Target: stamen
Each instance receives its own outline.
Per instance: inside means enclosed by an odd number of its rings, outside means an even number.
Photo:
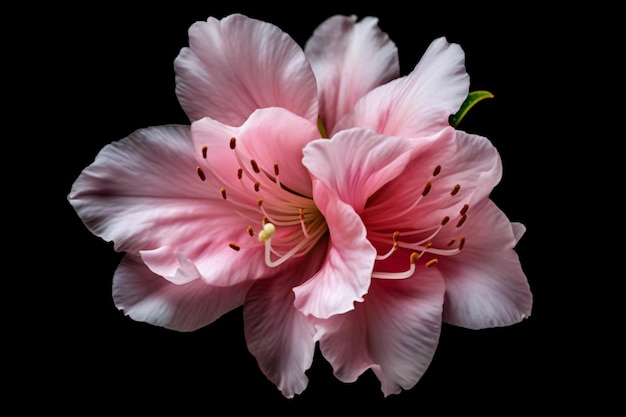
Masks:
[[[433,177],[437,176],[440,173],[441,169],[441,165],[437,165],[434,169],[434,170],[432,174]]]
[[[459,220],[456,225],[456,227],[461,227],[461,226],[465,221],[467,219],[467,215],[463,215]]]
[[[372,278],[387,279],[403,279],[411,277],[415,271],[415,264],[419,258],[420,255],[416,252],[412,252],[409,258],[410,266],[408,270],[403,272],[386,272],[372,271]]]
[[[248,232],[251,237],[254,236],[253,226],[252,228],[252,226],[248,226],[247,229]]]
[[[203,146],[202,149],[202,156],[205,160],[207,158],[207,154],[208,148],[207,146]]]
[[[429,192],[431,188],[432,184],[429,180],[425,185],[425,186],[421,194],[422,196],[426,196]]]
[[[451,194],[453,196],[457,194],[460,189],[460,185],[458,184],[456,184],[451,191],[450,195]]]
[[[441,224],[442,226],[448,223],[450,219],[450,217],[448,216],[446,216],[442,219]]]
[[[261,172],[256,161],[255,160],[251,160],[250,162],[253,169],[255,173],[259,173]]]
[[[390,250],[385,254],[383,255],[377,255],[375,259],[378,260],[384,260],[388,258],[397,250],[399,246],[399,242],[398,241],[394,241],[392,246]]]
[[[259,192],[260,188],[260,184],[257,180],[254,185],[254,188],[256,192]]]
[[[386,259],[392,255],[398,248],[400,245],[399,241],[400,233],[399,231],[395,231],[392,235],[392,241],[393,243],[391,248],[386,254],[382,255],[378,255],[376,256],[376,260],[382,260]]]
[[[467,212],[469,207],[468,203],[467,205],[466,203],[460,211],[460,214],[463,215],[465,215]]]
[[[303,233],[306,239],[307,237],[307,240],[310,236],[307,230],[307,227],[305,223],[305,217],[304,210],[301,208],[299,208],[299,215],[301,227]]]
[[[236,138],[234,137],[233,136],[230,140],[230,141],[229,145],[231,150],[234,150],[236,147]]]
[[[226,200],[227,198],[226,190],[225,187],[222,187],[220,190],[221,194],[223,199]]]
[[[451,238],[447,243],[448,248],[449,247],[451,246],[455,243],[456,239],[455,238]]]
[[[431,267],[438,263],[438,259],[436,258],[434,258],[425,263],[425,266],[430,268]]]
[[[202,181],[204,181],[206,180],[206,176],[204,172],[200,166],[197,166],[196,169],[197,174]]]
[[[458,248],[459,250],[463,249],[465,242],[466,239],[465,236],[462,236],[460,239]]]
[[[233,242],[229,243],[230,248],[231,248],[236,251],[238,251],[242,248],[240,246],[235,243],[231,243]]]
[[[263,199],[261,198],[260,197],[257,201],[257,204],[259,208],[261,208],[263,203]]]
[[[274,169],[275,177],[274,179],[279,188],[282,188],[279,178],[279,167],[277,163],[274,164]]]
[[[237,176],[239,180],[241,180],[243,176],[243,169],[241,168],[239,168],[237,172]]]

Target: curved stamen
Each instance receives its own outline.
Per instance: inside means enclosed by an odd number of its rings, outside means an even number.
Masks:
[[[420,256],[417,252],[412,252],[409,258],[410,264],[409,270],[401,272],[386,272],[372,271],[372,278],[389,279],[405,279],[411,277],[415,272],[415,264]]]

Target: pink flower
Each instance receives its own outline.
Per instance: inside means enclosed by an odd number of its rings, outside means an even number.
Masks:
[[[287,398],[303,392],[308,383],[305,371],[310,367],[317,341],[339,380],[352,381],[370,367],[381,381],[385,396],[415,385],[434,354],[442,321],[471,328],[510,325],[530,314],[531,293],[513,248],[525,229],[507,219],[488,197],[502,175],[498,153],[485,138],[455,130],[447,122],[469,93],[462,49],[442,38],[434,41],[412,73],[400,79],[396,47],[377,26],[377,19],[335,16],[320,24],[303,50],[276,26],[237,14],[194,24],[189,31],[189,48],[183,48],[175,61],[177,97],[192,122],[191,126],[167,125],[141,129],[105,147],[74,183],[68,198],[87,228],[125,254],[113,277],[114,304],[134,319],[186,332],[209,324],[230,310],[242,306],[247,345],[263,372]]]

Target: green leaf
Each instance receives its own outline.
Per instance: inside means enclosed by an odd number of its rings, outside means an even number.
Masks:
[[[495,96],[493,94],[487,91],[482,90],[478,90],[469,93],[467,97],[457,113],[450,118],[450,123],[453,127],[457,127],[460,122],[467,113],[475,104],[484,99],[488,98],[492,98]]]

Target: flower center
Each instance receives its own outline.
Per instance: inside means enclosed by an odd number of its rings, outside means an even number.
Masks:
[[[401,279],[411,277],[415,272],[416,266],[421,260],[426,268],[438,264],[440,257],[456,255],[462,251],[467,238],[458,231],[467,219],[468,204],[461,205],[459,199],[460,184],[456,184],[447,192],[431,193],[436,184],[436,178],[441,171],[441,165],[437,165],[423,186],[423,190],[416,200],[407,204],[406,208],[392,212],[382,219],[380,215],[368,216],[384,209],[379,203],[367,207],[368,217],[366,224],[368,231],[368,239],[379,249],[372,277],[386,279]],[[440,220],[428,222],[423,220],[436,210],[448,211]],[[419,227],[406,219],[422,219]],[[398,224],[398,228],[392,231],[388,228],[390,224]],[[388,202],[385,209],[388,211]]]
[[[234,153],[238,166],[236,173],[239,185],[233,187],[233,181],[227,181],[207,162],[207,168],[222,185],[219,190],[223,200],[232,205],[233,210],[249,223],[245,230],[251,239],[244,242],[230,242],[228,246],[238,251],[244,248],[256,247],[260,244],[264,245],[265,255],[265,263],[270,267],[276,267],[293,258],[302,256],[309,252],[328,230],[326,221],[315,205],[311,197],[300,194],[282,183],[278,163],[264,164],[268,161],[258,161],[254,159],[245,159],[237,147],[237,139],[233,137],[229,141],[229,147]],[[203,168],[199,166],[195,169],[202,182],[207,178]],[[208,149],[205,145],[202,149],[202,156],[206,161]],[[226,184],[231,184],[229,189]]]

